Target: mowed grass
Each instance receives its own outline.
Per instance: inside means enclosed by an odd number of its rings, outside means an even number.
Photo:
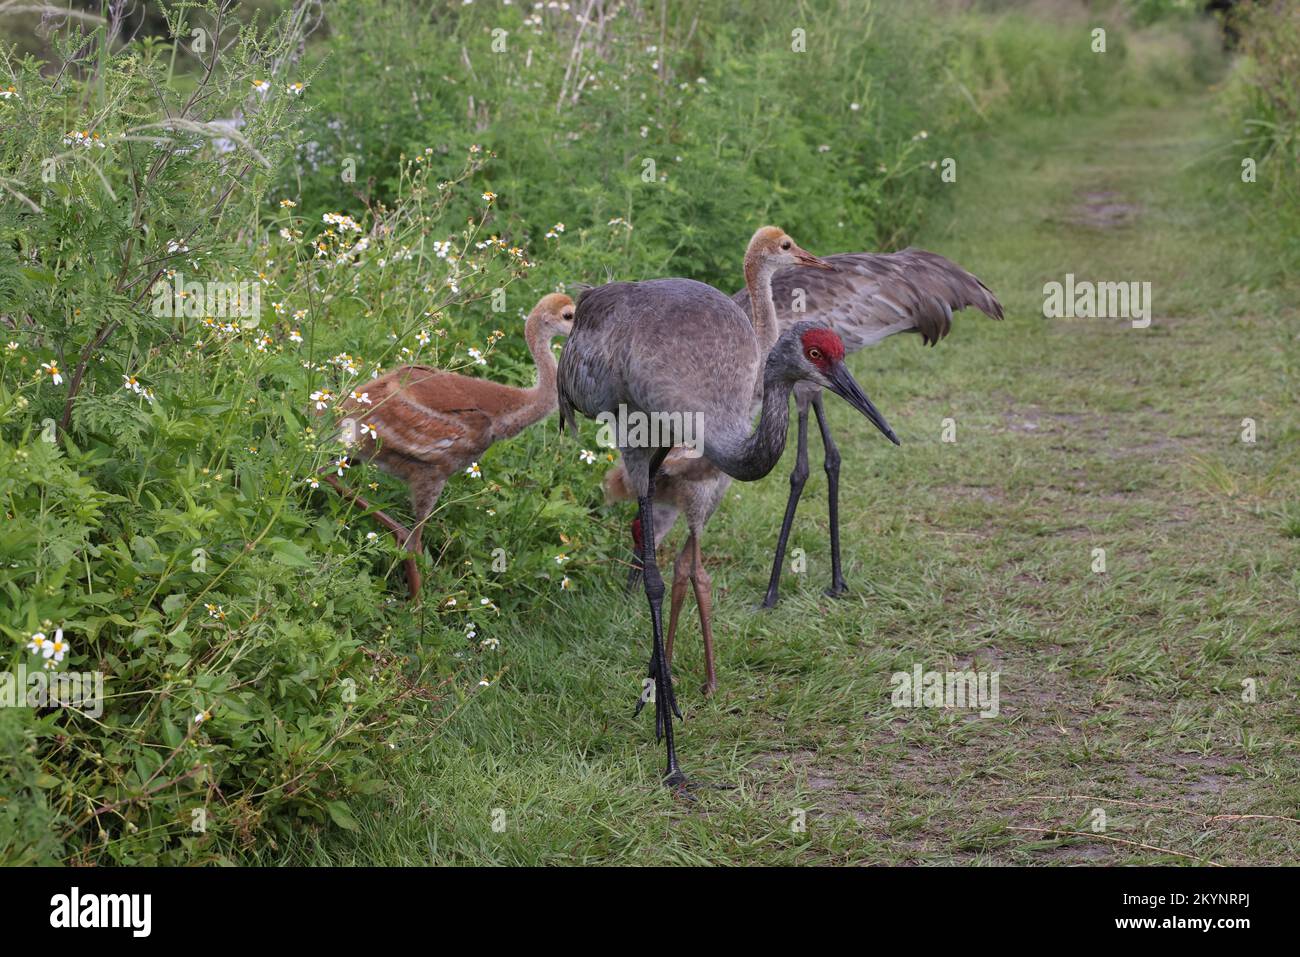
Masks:
[[[431,742],[400,753],[385,790],[355,808],[358,830],[305,831],[266,855],[273,862],[365,864],[796,864],[1292,863],[1300,850],[1297,679],[1300,614],[1296,297],[1271,280],[1267,238],[1248,227],[1231,191],[1239,160],[1207,159],[1220,144],[1208,101],[1198,98],[1110,115],[1030,124],[958,160],[959,179],[915,243],[946,254],[981,276],[1008,308],[1005,323],[962,312],[950,337],[932,350],[901,336],[852,359],[853,370],[904,440],[894,449],[837,399],[827,399],[842,451],[843,538],[849,596],[822,598],[830,576],[819,441],[790,545],[807,553],[807,573],[785,575],[780,607],[758,612],[794,452],[762,483],[734,485],[705,542],[714,584],[720,692],[705,701],[698,624],[689,603],[674,668],[687,720],[676,727],[685,770],[703,784],[687,802],[657,786],[664,758],[649,715],[631,717],[650,648],[645,598],[621,593],[621,569],[537,608],[528,618],[495,624],[507,670],[493,687],[464,702]],[[1151,281],[1155,316],[1147,330],[1114,320],[1043,320],[1042,284],[1070,272],[1080,279]],[[1001,714],[891,707],[890,675],[926,668],[999,671]],[[1241,442],[1242,419],[1257,422],[1258,442]],[[954,419],[957,442],[941,442],[943,419]],[[1093,572],[1094,549],[1105,549],[1106,572]],[[1258,700],[1241,699],[1248,678]]]

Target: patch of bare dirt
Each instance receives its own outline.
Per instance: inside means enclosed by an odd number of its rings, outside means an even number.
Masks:
[[[1120,228],[1132,224],[1142,213],[1141,207],[1136,204],[1124,201],[1120,193],[1107,190],[1083,192],[1078,202],[1065,219],[1071,224],[1093,229],[1104,230]]]

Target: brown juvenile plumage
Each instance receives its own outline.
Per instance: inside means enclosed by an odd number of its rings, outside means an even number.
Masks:
[[[476,462],[490,446],[547,417],[556,407],[556,359],[549,346],[555,337],[569,335],[574,311],[573,301],[564,294],[548,294],[537,303],[525,322],[525,338],[537,368],[536,384],[530,388],[519,388],[417,365],[401,366],[359,387],[339,407],[344,433],[358,450],[358,455],[405,482],[410,490],[414,522],[409,529],[379,510],[373,516],[396,535],[408,553],[405,566],[411,597],[417,598],[422,583],[415,559],[421,548],[421,532],[449,477]],[[369,511],[373,506],[328,473],[323,477],[341,494]]]

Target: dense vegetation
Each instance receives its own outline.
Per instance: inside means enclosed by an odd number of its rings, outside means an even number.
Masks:
[[[0,707],[0,752],[12,758],[0,783],[0,861],[17,862],[181,863],[232,860],[303,820],[354,828],[348,798],[382,788],[388,744],[435,739],[442,721],[501,672],[492,623],[610,583],[625,544],[620,524],[597,508],[606,451],[592,459],[542,426],[489,453],[478,475],[451,482],[429,532],[427,601],[416,611],[397,600],[396,547],[366,519],[317,488],[316,473],[329,464],[401,513],[401,487],[353,463],[319,415],[377,371],[412,359],[521,384],[532,377],[519,321],[539,295],[572,282],[678,274],[736,287],[739,250],[757,224],[779,222],[812,251],[894,247],[907,239],[942,188],[942,161],[1018,116],[1082,113],[1206,81],[1218,43],[1205,25],[1169,18],[1140,34],[1119,6],[1106,15],[1107,52],[1092,52],[1093,19],[932,10],[917,3],[815,2],[793,16],[787,3],[733,3],[704,15],[690,5],[618,4],[580,20],[591,4],[375,3],[296,4],[272,20],[217,0],[166,6],[169,35],[130,40],[92,15],[49,25],[47,56],[0,52],[0,498],[0,667],[104,672],[104,714]],[[1244,32],[1249,63],[1232,98],[1257,148],[1261,182],[1295,208],[1297,19],[1261,4]],[[208,305],[157,288],[198,281],[257,286],[261,318],[214,315]],[[69,647],[52,658],[44,645],[58,633]]]
[[[1227,106],[1240,125],[1243,160],[1242,179],[1248,179],[1244,159],[1251,160],[1250,180],[1265,187],[1255,196],[1259,228],[1277,239],[1282,250],[1281,260],[1276,265],[1293,274],[1300,259],[1300,156],[1300,22],[1300,5],[1284,3],[1246,5],[1232,21],[1240,33],[1242,60],[1226,91]]]

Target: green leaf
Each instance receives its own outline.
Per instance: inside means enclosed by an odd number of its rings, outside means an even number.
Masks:
[[[339,800],[327,803],[327,809],[333,822],[346,830],[353,831],[359,830],[359,826],[347,805]]]
[[[52,286],[56,284],[56,275],[50,270],[45,268],[33,267],[25,267],[19,270],[24,276],[33,281],[40,282]]]
[[[301,567],[311,566],[311,562],[306,552],[301,546],[284,539],[274,539],[269,541],[269,546],[281,563],[292,566]]]

